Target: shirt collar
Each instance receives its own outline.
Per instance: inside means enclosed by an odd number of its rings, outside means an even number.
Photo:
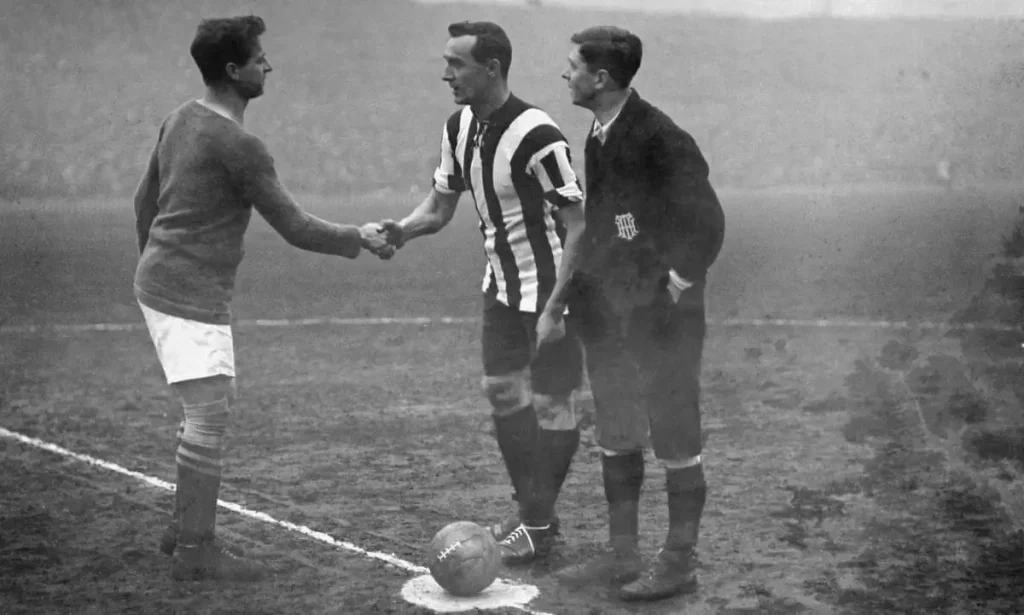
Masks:
[[[477,117],[474,112],[474,117],[478,123],[489,127],[502,126],[508,126],[520,114],[525,106],[523,102],[514,95],[510,93],[506,101],[485,120]]]
[[[219,105],[207,102],[201,99],[195,99],[195,102],[201,106],[233,122],[238,123],[237,121],[227,109]]]
[[[612,125],[616,120],[631,97],[633,92],[631,88],[629,94],[618,104],[614,114],[610,120],[603,125],[595,117],[592,129],[592,136],[598,138],[602,144],[603,144],[606,139]]]

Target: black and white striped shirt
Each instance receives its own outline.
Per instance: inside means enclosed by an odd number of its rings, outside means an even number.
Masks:
[[[433,178],[434,189],[449,194],[467,191],[472,195],[480,221],[487,261],[482,290],[510,307],[527,312],[535,312],[543,308],[554,286],[561,257],[565,230],[553,213],[556,208],[583,201],[582,188],[572,168],[568,142],[549,115],[513,96],[485,121],[479,120],[468,106],[454,113],[446,123],[442,137],[440,161]]]

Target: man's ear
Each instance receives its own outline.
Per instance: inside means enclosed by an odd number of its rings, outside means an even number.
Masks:
[[[614,89],[616,85],[609,72],[605,69],[598,69],[595,74],[595,88],[601,90]]]
[[[493,58],[487,62],[488,71],[491,75],[495,77],[501,77],[501,63],[497,58]]]
[[[225,65],[225,73],[228,78],[232,80],[238,80],[239,78],[240,67],[236,63],[230,62]]]

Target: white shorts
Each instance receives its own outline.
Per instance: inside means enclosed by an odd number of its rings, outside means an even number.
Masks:
[[[168,383],[170,384],[222,375],[235,378],[235,367],[232,330],[230,325],[215,325],[177,317],[154,310],[140,303],[146,324]]]

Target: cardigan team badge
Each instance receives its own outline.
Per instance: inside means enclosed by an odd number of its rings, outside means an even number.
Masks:
[[[636,228],[635,219],[632,213],[625,213],[627,214],[615,215],[615,221],[618,232],[618,236],[623,239],[629,241],[636,237],[639,233],[638,229]]]

